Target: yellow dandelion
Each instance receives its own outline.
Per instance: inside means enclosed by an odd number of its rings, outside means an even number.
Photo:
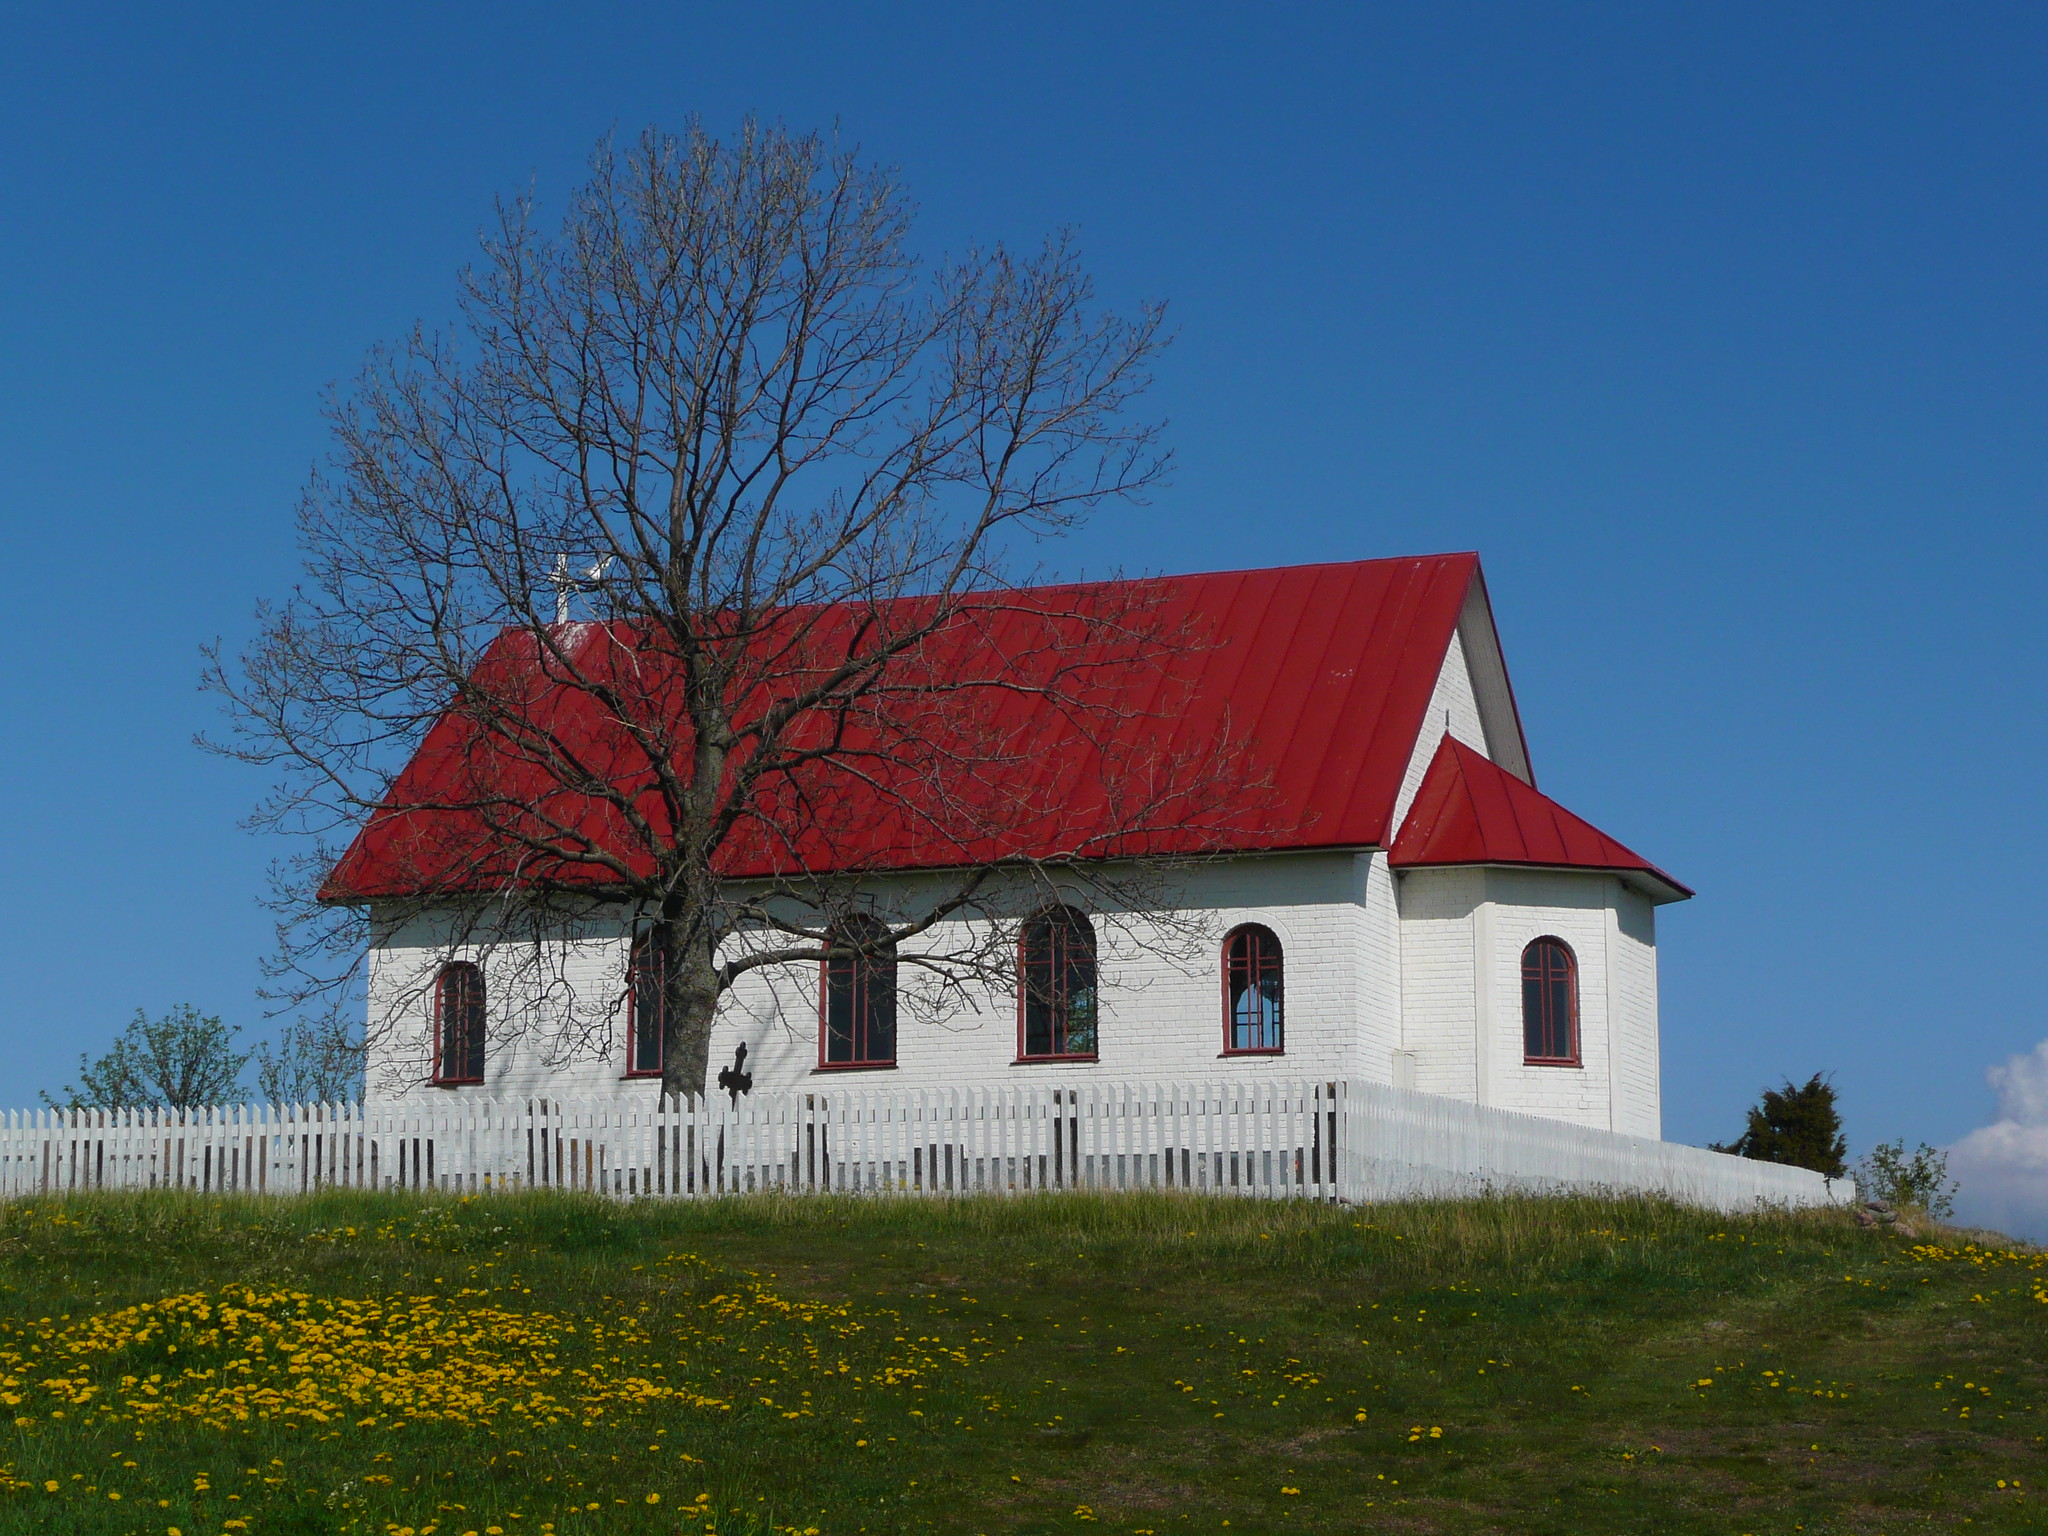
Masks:
[[[660,1501],[660,1494],[657,1492],[649,1492],[646,1496],[645,1502],[649,1505],[657,1505]]]

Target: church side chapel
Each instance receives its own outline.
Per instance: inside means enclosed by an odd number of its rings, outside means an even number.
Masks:
[[[1123,585],[1205,624],[1171,712],[1175,723],[1226,722],[1258,814],[1179,833],[1168,819],[1106,852],[1095,872],[1071,855],[1034,863],[1040,806],[1021,810],[1011,864],[996,859],[983,888],[1007,895],[1009,918],[963,903],[917,937],[975,959],[941,977],[886,936],[948,890],[947,858],[906,834],[876,832],[866,863],[844,874],[859,898],[834,921],[852,938],[840,958],[748,970],[719,1000],[709,1057],[718,1092],[844,1087],[952,1088],[1089,1079],[1197,1083],[1250,1074],[1299,1079],[1357,1078],[1647,1138],[1661,1135],[1656,909],[1693,894],[1675,879],[1539,790],[1477,557],[1469,553],[1151,579]],[[641,915],[593,890],[527,954],[511,921],[482,934],[475,913],[517,906],[516,868],[487,888],[455,890],[430,867],[443,841],[482,835],[433,808],[427,787],[466,746],[438,725],[329,877],[327,900],[369,909],[376,934],[369,965],[369,1094],[385,1101],[432,1095],[603,1097],[660,1092],[668,997]],[[724,872],[737,892],[779,879],[770,853],[751,851]],[[1039,590],[1050,604],[1103,592],[1079,586]],[[1050,740],[1044,782],[1057,783],[1063,748]],[[595,623],[581,625],[572,644],[606,644]]]

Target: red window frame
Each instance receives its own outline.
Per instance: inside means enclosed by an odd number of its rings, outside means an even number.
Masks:
[[[484,981],[480,968],[472,962],[456,961],[443,966],[435,979],[433,1082],[439,1086],[476,1085],[484,1081],[487,1014]],[[449,1039],[451,1024],[462,1025],[462,1061],[454,1064],[461,1070],[451,1071]],[[469,994],[451,1001],[451,991],[459,985]],[[467,1018],[463,1020],[451,1019],[452,1010],[459,1008]]]
[[[1091,918],[1074,907],[1061,905],[1045,909],[1027,922],[1019,936],[1017,957],[1018,997],[1016,1062],[1098,1061],[1101,1011],[1097,940]],[[1029,1049],[1034,992],[1043,998],[1049,1014],[1047,1036],[1054,1049],[1032,1053]],[[1088,1017],[1077,1031],[1074,1015],[1076,997],[1084,993]],[[1042,934],[1048,943],[1042,961],[1031,953],[1035,936]],[[1087,980],[1083,988],[1072,984],[1084,966]],[[1078,1032],[1087,1043],[1080,1049],[1070,1048]],[[1076,955],[1069,946],[1086,951]]]
[[[641,934],[634,939],[629,952],[628,974],[626,1047],[627,1057],[625,1076],[629,1078],[661,1077],[663,1070],[663,1040],[665,1032],[661,1027],[665,993],[660,982],[658,953],[649,934]],[[653,1012],[656,1026],[651,1045],[652,1065],[647,1065],[640,1033],[643,1010],[643,991],[651,987],[656,1001]]]
[[[1522,950],[1522,1013],[1526,1064],[1580,1067],[1578,966],[1574,952],[1564,940],[1548,935],[1534,939]],[[1560,1026],[1564,1032],[1564,1055],[1543,1049],[1558,1046]]]
[[[866,951],[819,962],[819,1012],[818,1071],[873,1070],[895,1068],[897,1037],[895,944],[891,940]],[[845,975],[852,1017],[845,1032],[853,1053],[845,1060],[829,1059],[834,1035],[831,1018],[836,975]],[[887,933],[886,926],[874,919],[859,919],[868,930],[862,939],[870,944]],[[886,1037],[886,1054],[874,1051],[878,1034]],[[886,1016],[877,1022],[877,1002]]]
[[[1234,928],[1225,938],[1222,953],[1223,1054],[1227,1056],[1274,1056],[1284,1054],[1284,1016],[1285,1004],[1284,949],[1276,933],[1263,924],[1247,923]],[[1236,1002],[1240,995],[1259,996],[1263,983],[1270,979],[1274,986],[1269,1017],[1250,1027],[1262,1038],[1270,1038],[1271,1044],[1239,1045]],[[1263,1015],[1268,1010],[1260,1004],[1258,1011]]]

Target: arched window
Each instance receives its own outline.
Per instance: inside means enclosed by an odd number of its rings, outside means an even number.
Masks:
[[[1280,1053],[1283,1048],[1283,955],[1277,935],[1264,926],[1247,924],[1229,933],[1224,945],[1224,974],[1226,1017],[1226,1053]]]
[[[1098,1050],[1098,1015],[1096,941],[1090,918],[1071,907],[1059,906],[1047,910],[1025,924],[1020,945],[1020,1059],[1094,1058]]]
[[[1575,959],[1569,947],[1559,939],[1548,937],[1533,940],[1522,953],[1523,1017],[1526,1061],[1533,1064],[1579,1065],[1577,973]]]
[[[867,915],[854,915],[832,929],[832,943],[853,946],[855,951],[823,961],[821,968],[821,1067],[893,1066],[895,1062],[896,1009],[896,949],[885,924]]]
[[[663,1069],[663,1043],[668,1007],[662,954],[652,935],[643,933],[634,940],[629,958],[628,991],[628,1076],[659,1076]]]
[[[466,961],[447,964],[437,976],[435,991],[435,1082],[443,1084],[480,1083],[484,1077],[486,1009],[483,977],[479,967]]]

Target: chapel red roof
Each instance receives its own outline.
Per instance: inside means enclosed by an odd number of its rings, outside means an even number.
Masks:
[[[993,606],[962,644],[1002,646],[1005,628],[1036,613],[1079,612],[1111,591],[1139,591],[1166,624],[1184,620],[1208,637],[1133,680],[1174,707],[1153,713],[1142,726],[1164,745],[1199,753],[1222,729],[1245,749],[1247,774],[1261,785],[1256,816],[1219,836],[1216,826],[1155,829],[1142,851],[1163,853],[1385,846],[1397,797],[1446,652],[1470,596],[1484,591],[1476,554],[1452,554],[1026,589]],[[720,872],[736,879],[790,871],[939,868],[1003,857],[1052,857],[1054,847],[1074,847],[1074,822],[1091,816],[1086,775],[1096,744],[1074,738],[1066,716],[1021,691],[1002,727],[1025,744],[1035,781],[1000,785],[1001,803],[1040,806],[998,836],[967,845],[910,822],[898,807],[862,817],[857,779],[836,784],[841,823],[804,844],[733,841],[720,852]],[[535,876],[531,855],[479,856],[490,835],[448,787],[500,752],[475,726],[450,715],[436,724],[329,877],[324,897],[343,902],[455,889],[502,888]],[[535,684],[554,733],[618,784],[630,777],[629,753],[587,693]],[[554,825],[572,827],[595,848],[617,835],[611,813],[514,761],[491,769],[514,803],[526,793]],[[535,637],[509,629],[484,657],[484,668],[535,670]],[[579,647],[628,650],[621,634],[595,623],[577,626]],[[602,870],[580,876],[568,865],[547,876],[602,885]],[[1511,749],[1527,762],[1516,723]]]
[[[1513,775],[1475,749],[1446,734],[1442,740],[1389,853],[1393,867],[1460,865],[1513,865],[1614,871],[1629,877],[1655,902],[1681,901],[1694,893],[1639,855]]]

